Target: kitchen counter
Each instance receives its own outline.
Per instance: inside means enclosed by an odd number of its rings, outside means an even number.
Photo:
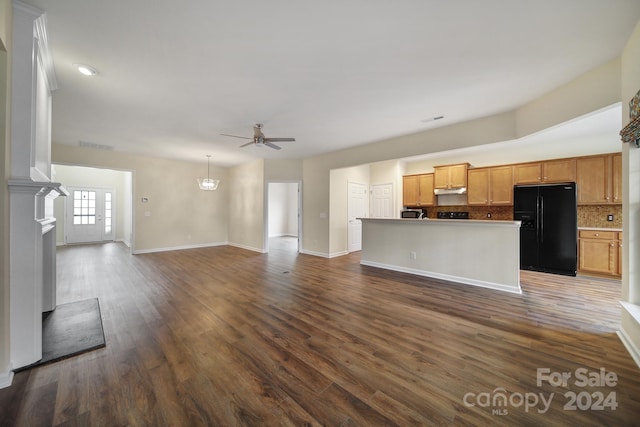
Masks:
[[[521,294],[520,283],[520,221],[477,220],[423,219],[384,219],[362,218],[362,243],[361,264],[477,286]]]
[[[614,228],[594,227],[578,227],[578,230],[583,230],[602,231],[606,231],[621,232],[623,231],[622,228]]]

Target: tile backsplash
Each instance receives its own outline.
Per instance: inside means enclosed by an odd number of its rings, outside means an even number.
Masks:
[[[622,228],[622,205],[580,205],[578,208],[578,227],[609,228]],[[513,220],[513,206],[466,206],[455,205],[451,206],[440,206],[427,208],[429,218],[436,218],[439,211],[468,211],[470,219],[481,220]],[[613,215],[613,221],[607,221],[608,215]],[[490,219],[487,214],[491,215]]]
[[[585,205],[583,206],[578,206],[578,226],[581,227],[609,228],[622,228],[622,205]],[[613,215],[613,221],[607,221],[607,215]]]

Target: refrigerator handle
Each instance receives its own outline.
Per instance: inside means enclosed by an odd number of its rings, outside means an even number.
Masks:
[[[544,239],[544,197],[539,195],[538,200],[538,224],[539,240],[540,244],[542,244]]]

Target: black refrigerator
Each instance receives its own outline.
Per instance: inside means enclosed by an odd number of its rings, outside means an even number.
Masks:
[[[536,185],[514,185],[514,219],[521,221],[520,238],[520,259],[521,269],[532,270],[565,275],[575,276],[577,268],[577,207],[576,186],[576,183]]]

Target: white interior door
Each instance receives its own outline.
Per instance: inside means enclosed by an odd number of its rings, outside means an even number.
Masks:
[[[66,198],[65,233],[65,243],[87,243],[114,240],[115,224],[115,193],[113,189],[69,187],[70,196]]]
[[[349,196],[348,201],[348,252],[358,251],[362,249],[362,225],[361,221],[355,218],[366,217],[366,207],[368,203],[367,191],[365,184],[350,182],[348,184],[348,192]]]
[[[390,183],[386,184],[372,185],[371,214],[371,218],[393,218],[393,184]]]

